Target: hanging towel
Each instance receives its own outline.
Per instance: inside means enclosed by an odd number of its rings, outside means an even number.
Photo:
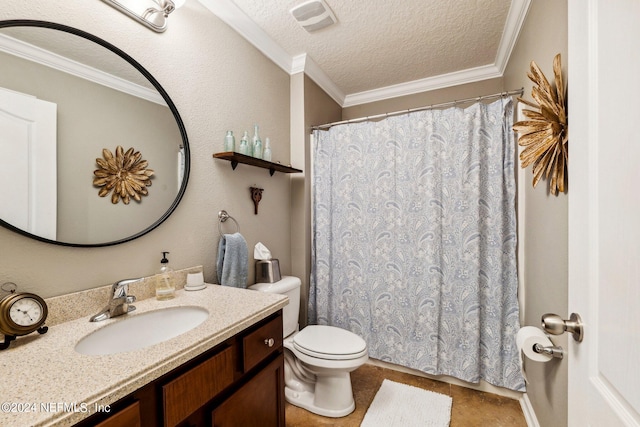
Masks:
[[[224,234],[221,238],[219,243],[217,263],[217,271],[218,283],[222,285],[242,288],[246,288],[248,273],[248,249],[247,244],[244,238],[241,234],[237,232],[233,234]]]

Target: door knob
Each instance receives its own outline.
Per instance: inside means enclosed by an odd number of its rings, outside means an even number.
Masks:
[[[559,335],[565,332],[565,331],[571,333],[576,341],[581,342],[583,338],[584,332],[583,324],[580,316],[573,312],[568,320],[562,319],[559,315],[548,313],[542,316],[542,326],[545,331],[553,335]]]

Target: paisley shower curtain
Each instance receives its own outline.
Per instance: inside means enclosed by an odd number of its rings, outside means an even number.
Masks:
[[[345,124],[314,133],[313,166],[313,239],[309,310],[309,323],[334,325],[351,331],[363,337],[368,344],[370,357],[437,375],[447,375],[475,383],[482,379],[492,384],[515,390],[524,390],[515,338],[519,325],[517,289],[514,151],[511,99],[501,99],[490,104],[477,103],[465,109],[425,110],[387,118],[381,121]]]

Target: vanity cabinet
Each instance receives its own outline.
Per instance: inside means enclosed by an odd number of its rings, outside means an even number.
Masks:
[[[135,401],[135,402],[126,407],[114,414],[110,416],[105,420],[96,424],[95,427],[141,427],[142,423],[140,415],[140,407],[139,402]]]
[[[192,368],[175,379],[162,386],[163,419],[165,426],[174,426],[178,424],[218,395],[222,391],[234,382],[233,346],[229,346],[207,360]]]
[[[274,314],[181,366],[157,379],[110,406],[113,410],[108,414],[97,414],[79,423],[78,427],[98,425],[104,427],[119,426],[161,426],[165,427],[208,426],[222,427],[227,426],[285,426],[284,374],[284,360],[282,342],[282,311]]]
[[[254,376],[236,392],[214,409],[211,415],[212,421],[211,425],[215,427],[260,426],[284,426],[284,404],[279,403],[285,399],[282,392],[284,388],[284,370],[283,363],[284,357],[281,353],[277,358]]]
[[[279,322],[271,321],[244,335],[242,339],[242,363],[244,372],[248,373],[258,366],[274,352],[278,351],[278,356],[266,366],[261,369],[233,394],[212,411],[212,427],[258,426],[284,426],[284,357],[282,351],[282,323],[280,318]]]

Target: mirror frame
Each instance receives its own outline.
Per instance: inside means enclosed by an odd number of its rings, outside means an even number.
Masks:
[[[0,29],[11,27],[31,27],[46,28],[66,32],[89,40],[113,52],[129,63],[147,79],[161,95],[175,118],[182,140],[185,161],[184,168],[184,176],[176,198],[166,212],[157,220],[145,229],[131,236],[110,242],[100,243],[75,243],[52,240],[29,233],[6,222],[0,218],[0,225],[22,235],[39,241],[63,246],[76,247],[107,247],[131,241],[144,235],[155,229],[169,217],[177,207],[185,193],[190,173],[190,151],[185,126],[174,103],[161,85],[143,66],[122,50],[108,42],[96,36],[81,30],[61,24],[46,21],[32,20],[0,20]]]

